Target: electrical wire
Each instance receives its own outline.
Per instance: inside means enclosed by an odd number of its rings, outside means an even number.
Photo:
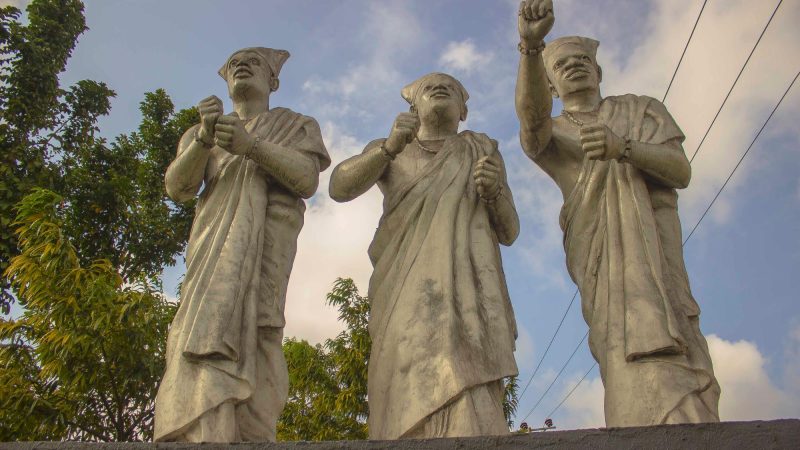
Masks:
[[[720,114],[745,69],[764,35],[767,29],[771,23],[783,1],[784,0],[780,0],[776,6],[772,14],[763,29],[751,51],[730,88],[719,108],[692,156],[690,159],[690,164],[692,163],[706,139]]]
[[[786,96],[793,86],[800,74],[799,71],[777,103],[768,117],[735,166],[706,209],[683,242],[683,247],[687,243],[710,210],[749,152]]]
[[[521,399],[524,395],[538,371],[542,363],[549,351],[554,341],[556,336],[560,330],[568,313],[570,310],[578,294],[579,290],[576,288],[571,300],[560,321],[545,350],[537,365],[518,398]]]
[[[664,103],[666,99],[680,67],[693,36],[703,12],[708,0],[704,0],[701,8],[682,53],[665,93],[662,99],[662,103]]]

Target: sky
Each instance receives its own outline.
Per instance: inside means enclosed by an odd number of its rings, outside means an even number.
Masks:
[[[292,53],[280,75],[281,85],[270,102],[316,118],[334,164],[360,152],[370,140],[386,136],[396,115],[409,109],[399,92],[405,84],[430,71],[444,71],[460,79],[470,93],[469,116],[461,128],[487,133],[500,143],[521,221],[521,237],[510,247],[502,249],[504,267],[519,329],[516,355],[523,387],[532,374],[576,289],[566,271],[558,216],[563,198],[553,182],[522,153],[518,139],[519,125],[514,110],[514,88],[518,61],[516,19],[518,1],[440,0],[379,1],[244,0],[85,0],[88,29],[81,37],[61,81],[65,87],[85,78],[105,82],[117,92],[110,115],[100,120],[101,133],[108,138],[135,130],[140,120],[138,106],[145,93],[163,87],[179,108],[189,107],[213,93],[224,100],[226,112],[231,109],[224,81],[216,73],[231,52],[246,46],[282,48]],[[702,309],[701,328],[707,338],[722,393],[719,410],[723,421],[800,417],[800,296],[795,282],[800,275],[800,144],[800,87],[795,85],[684,250],[693,293]],[[600,40],[598,60],[603,69],[602,95],[637,94],[663,98],[703,0],[554,0],[556,23],[548,38],[578,34]],[[327,196],[330,169],[322,174],[319,190],[309,202],[287,297],[285,334],[318,343],[342,330],[335,310],[325,305],[325,295],[337,277],[352,277],[365,295],[371,270],[367,250],[381,213],[381,196],[376,187],[354,201],[339,205]],[[691,185],[680,192],[679,209],[685,236],[693,227],[800,68],[800,0],[785,0],[694,162]],[[709,0],[665,104],[686,135],[684,150],[692,155],[778,1]],[[594,363],[585,342],[534,411],[528,415],[587,330],[576,301],[538,372],[521,400],[516,417],[538,427]],[[602,385],[596,368],[551,417],[559,429],[603,427]],[[173,296],[184,269],[181,262],[164,273],[166,294]]]

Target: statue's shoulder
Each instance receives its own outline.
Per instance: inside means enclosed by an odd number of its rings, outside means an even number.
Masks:
[[[483,145],[490,146],[497,148],[498,144],[496,140],[484,133],[470,130],[465,130],[461,132],[460,131],[459,136],[463,137],[467,137],[475,140]]]
[[[288,108],[284,107],[276,107],[271,109],[266,113],[276,118],[283,119],[300,119],[309,121],[317,124],[316,120],[312,117],[294,111]]]
[[[635,105],[643,107],[647,107],[651,106],[660,109],[665,109],[662,102],[652,97],[646,95],[628,94],[604,97],[604,101],[613,103],[622,104]]]

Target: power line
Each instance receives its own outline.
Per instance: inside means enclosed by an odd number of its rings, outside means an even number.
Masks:
[[[799,71],[781,97],[756,135],[740,158],[736,165],[716,194],[713,199],[692,229],[689,234],[683,242],[684,247],[712,207],[747,155],[753,146],[788,93],[789,92],[800,75]]]
[[[662,99],[662,103],[664,103],[680,67],[686,52],[691,41],[698,24],[708,0],[704,0],[703,4],[695,22],[677,65],[668,86],[664,95]]]
[[[577,352],[581,347],[583,343],[586,339],[589,333],[588,329],[587,331],[570,356],[559,371],[555,378],[553,380],[531,409],[521,421],[524,422],[532,413],[538,406],[553,386],[557,380],[561,375],[571,360]]]
[[[553,410],[548,414],[547,418],[552,418],[554,414],[562,405],[572,394],[580,385],[593,369],[597,366],[596,360],[589,369],[580,379],[576,384],[569,392]]]
[[[767,29],[771,23],[783,1],[784,0],[780,0],[776,6],[773,12],[752,49],[749,55],[740,70],[723,101],[706,131],[690,160],[690,164],[692,163],[706,139],[731,94],[745,69],[759,44]]]
[[[555,338],[562,326],[566,317],[572,306],[578,294],[579,290],[578,291],[577,287],[568,306],[561,319],[559,324],[551,338],[548,344],[544,353],[540,359],[535,369],[526,384],[522,392],[519,396],[518,399],[522,398],[527,390],[536,374],[541,366],[544,359],[548,353],[553,343]]]

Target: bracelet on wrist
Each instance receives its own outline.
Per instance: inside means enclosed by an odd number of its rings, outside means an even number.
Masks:
[[[258,146],[262,138],[261,136],[256,136],[252,146],[249,149],[243,156],[250,157]]]
[[[384,144],[381,144],[380,148],[383,154],[391,160],[393,160],[395,159],[395,155],[394,155],[387,150],[385,146],[385,142]]]
[[[207,149],[209,149],[213,148],[215,144],[213,142],[209,143],[200,138],[199,133],[200,132],[196,129],[193,136],[195,142],[199,143],[202,146]]]
[[[480,197],[483,202],[487,204],[492,204],[496,203],[496,202],[503,193],[503,187],[504,186],[500,185],[496,193],[492,198],[488,198]]]
[[[518,49],[521,54],[531,56],[535,56],[541,53],[544,49],[546,45],[543,39],[537,46],[533,47],[528,47],[526,44],[525,46],[521,40],[518,44]]]

